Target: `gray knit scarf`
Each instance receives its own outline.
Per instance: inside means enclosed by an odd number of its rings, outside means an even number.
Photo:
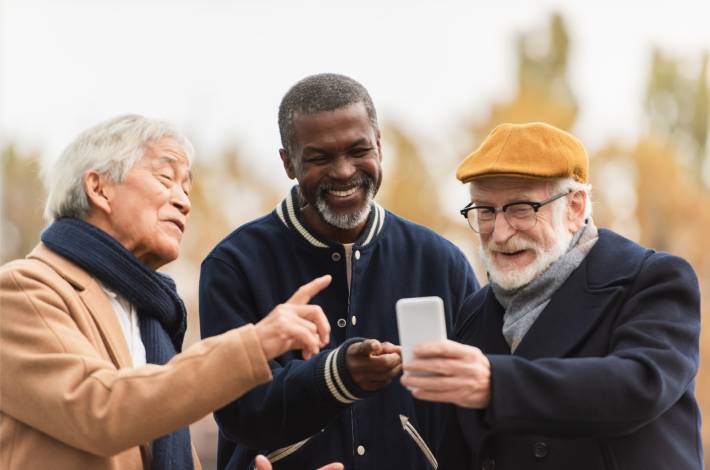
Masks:
[[[552,296],[568,278],[579,265],[592,248],[598,239],[598,230],[590,219],[586,224],[575,233],[566,252],[530,283],[517,289],[511,290],[505,290],[495,283],[491,283],[492,290],[497,300],[505,309],[502,332],[513,353],[525,335],[532,326],[549,302]]]

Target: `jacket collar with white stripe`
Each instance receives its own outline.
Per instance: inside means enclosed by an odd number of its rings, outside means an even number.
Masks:
[[[277,206],[275,210],[278,217],[288,228],[294,231],[305,239],[310,244],[316,247],[323,248],[327,248],[339,244],[323,238],[307,228],[300,209],[299,196],[299,188],[296,184],[281,202]],[[385,220],[385,211],[380,205],[373,201],[371,204],[371,209],[365,226],[355,243],[356,246],[363,247],[373,242],[377,237],[381,231]]]

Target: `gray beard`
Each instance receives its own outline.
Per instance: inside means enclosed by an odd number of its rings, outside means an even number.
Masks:
[[[375,189],[373,184],[369,184],[367,190],[365,202],[361,208],[355,212],[339,214],[332,211],[319,191],[316,197],[316,209],[321,218],[327,223],[340,229],[348,230],[355,228],[364,222],[367,218],[369,214],[372,201],[374,197]]]

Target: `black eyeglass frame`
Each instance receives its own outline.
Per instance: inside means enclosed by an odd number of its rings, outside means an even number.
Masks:
[[[533,210],[536,215],[540,208],[556,200],[566,196],[572,193],[572,189],[566,192],[560,193],[542,201],[537,202],[535,201],[514,201],[506,204],[499,208],[491,206],[476,206],[474,202],[471,202],[459,211],[466,220],[469,225],[475,232],[480,233],[480,231],[475,229],[468,217],[468,212],[474,209],[487,209],[493,212],[495,222],[495,216],[499,213],[503,213],[504,217],[508,208],[514,205],[521,205],[519,204],[529,205]],[[507,222],[512,224],[506,217]],[[488,233],[492,233],[492,229],[491,232],[485,232]]]

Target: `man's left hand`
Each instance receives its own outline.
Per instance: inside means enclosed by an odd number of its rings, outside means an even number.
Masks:
[[[414,358],[404,365],[404,374],[400,382],[409,389],[415,398],[431,401],[452,403],[462,407],[471,408],[486,408],[490,401],[490,383],[491,375],[489,359],[477,348],[448,340],[444,342],[433,342],[420,345],[414,350]],[[412,375],[423,373],[429,375]]]

